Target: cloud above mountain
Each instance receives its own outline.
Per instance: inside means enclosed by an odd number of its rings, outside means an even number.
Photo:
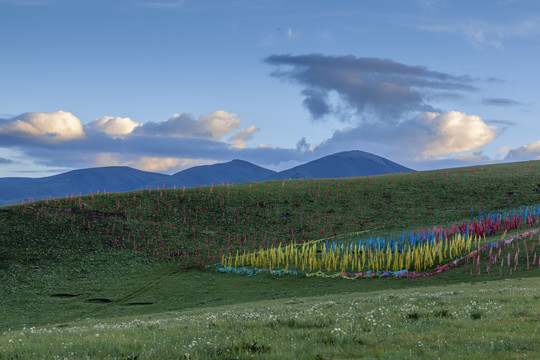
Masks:
[[[238,149],[242,149],[246,147],[246,142],[252,138],[253,138],[253,134],[261,129],[259,128],[254,126],[250,126],[250,127],[232,136],[229,140],[233,142],[234,143],[233,147]]]
[[[444,113],[430,112],[421,113],[414,117],[396,124],[378,123],[369,123],[356,125],[335,132],[333,136],[317,146],[320,152],[327,148],[330,152],[347,143],[351,147],[360,142],[369,148],[378,147],[382,149],[395,148],[396,158],[410,156],[409,160],[416,160],[441,158],[450,156],[454,157],[466,152],[481,148],[496,138],[499,132],[499,127],[487,125],[484,120],[477,116],[454,111]]]
[[[460,153],[481,148],[493,140],[497,135],[498,128],[494,126],[488,126],[479,116],[469,115],[456,111],[452,111],[443,114],[439,113],[424,113],[418,116],[415,123],[425,127],[426,131],[424,139],[425,148],[421,153],[428,156],[443,156]]]
[[[523,146],[519,147],[515,149],[509,150],[504,160],[509,161],[519,161],[532,160],[532,159],[536,160],[540,160],[540,139]]]
[[[82,125],[79,119],[69,112],[60,111],[56,112],[45,113],[35,112],[28,112],[12,118],[0,120],[0,134],[4,140],[15,144],[28,142],[28,141],[40,143],[49,144],[83,138],[85,135]]]
[[[422,111],[437,111],[434,107],[428,103],[427,98],[434,95],[449,96],[457,92],[475,90],[468,76],[454,76],[446,73],[434,71],[422,66],[411,66],[388,59],[348,56],[329,56],[320,54],[296,55],[271,55],[264,62],[277,67],[272,76],[298,84],[302,87],[301,93],[304,97],[303,104],[315,120],[324,120],[325,116],[335,116],[343,118],[344,113],[354,112],[357,119],[367,115],[372,115],[385,121],[396,122],[405,115]],[[343,104],[337,104],[330,99],[333,93],[337,94]]]
[[[85,126],[86,130],[90,129],[102,132],[107,134],[114,138],[128,135],[132,133],[135,128],[142,125],[128,118],[106,116],[93,120]]]
[[[229,113],[225,111],[216,111],[195,119],[193,115],[187,113],[179,114],[175,114],[166,121],[158,122],[146,122],[134,130],[135,135],[166,136],[185,138],[195,138],[217,140],[237,129],[241,123],[241,119],[234,113]]]
[[[241,130],[241,120],[237,114],[219,110],[196,118],[189,113],[175,114],[165,121],[140,123],[126,117],[105,116],[93,120],[83,126],[81,120],[71,113],[63,111],[48,113],[26,113],[12,118],[0,120],[0,147],[11,147],[16,148],[40,165],[79,168],[83,167],[125,165],[148,171],[178,171],[187,167],[209,164],[239,158],[265,165],[277,164],[295,157],[294,150],[289,150],[264,147],[248,148],[247,144],[260,129],[254,125]],[[0,163],[6,165],[12,163],[10,159],[1,158]]]
[[[409,65],[388,59],[348,56],[328,56],[320,54],[302,55],[272,55],[264,61],[276,67],[272,76],[301,86],[302,105],[307,109],[314,121],[323,121],[336,117],[349,125],[334,132],[331,137],[313,146],[315,152],[330,153],[345,148],[352,149],[366,148],[377,149],[384,154],[393,153],[395,159],[420,160],[449,158],[475,159],[479,158],[466,152],[477,151],[498,137],[502,130],[496,126],[489,125],[479,116],[455,110],[447,111],[440,110],[432,103],[434,99],[458,97],[465,93],[473,93],[478,91],[471,76],[458,76],[429,69],[423,66]],[[517,105],[515,101],[502,98],[485,98],[484,104],[503,106]]]
[[[512,122],[497,120],[486,121],[480,116],[455,109],[451,111],[436,108],[434,99],[448,98],[480,92],[472,78],[466,75],[455,75],[433,70],[423,66],[403,64],[390,59],[366,57],[309,54],[305,55],[271,55],[264,62],[275,67],[271,76],[299,86],[300,102],[310,114],[313,121],[333,120],[344,127],[332,130],[331,136],[316,143],[308,142],[309,132],[298,134],[299,141],[287,148],[253,144],[254,135],[262,129],[254,125],[244,126],[237,113],[218,110],[197,117],[188,113],[178,113],[165,120],[140,122],[128,117],[114,116],[99,117],[84,125],[75,115],[64,111],[45,113],[34,112],[0,120],[0,147],[13,147],[38,163],[47,166],[80,168],[96,166],[127,165],[143,170],[169,172],[178,171],[189,166],[208,164],[239,158],[263,166],[271,166],[298,161],[302,162],[344,150],[361,149],[385,156],[414,168],[416,162],[456,160],[467,161],[486,161],[482,148],[497,138],[506,129],[498,126],[512,126]],[[536,142],[509,151],[506,158],[510,160],[538,156],[540,145]],[[483,97],[482,104],[503,107],[521,105],[517,101],[500,97]]]

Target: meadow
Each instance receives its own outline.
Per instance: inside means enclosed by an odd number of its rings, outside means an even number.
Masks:
[[[218,184],[208,187],[139,190],[125,193],[107,193],[105,188],[89,195],[69,194],[62,198],[34,200],[0,208],[0,289],[2,293],[0,327],[0,358],[108,358],[129,359],[172,358],[325,358],[539,358],[540,276],[540,184],[539,161],[517,163],[343,179],[305,179],[239,184]]]

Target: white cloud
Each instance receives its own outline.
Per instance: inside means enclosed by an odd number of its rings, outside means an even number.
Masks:
[[[195,166],[215,164],[217,160],[207,159],[189,158],[167,157],[145,156],[139,156],[127,154],[109,153],[100,153],[95,155],[94,162],[96,166],[129,166],[140,170],[152,172],[165,172],[170,173],[175,172]]]
[[[241,121],[235,113],[230,113],[220,110],[201,116],[197,120],[191,115],[186,113],[182,114],[174,114],[170,119],[158,123],[152,122],[147,122],[133,130],[133,134],[187,138],[198,138],[203,139],[218,140],[223,136],[238,128]]]
[[[494,34],[490,34],[490,30],[489,27],[482,23],[474,21],[470,22],[462,26],[462,33],[466,41],[470,43],[474,48],[492,47],[498,49],[502,49],[502,43],[500,39],[500,35],[496,37]]]
[[[451,111],[443,114],[432,112],[423,113],[416,120],[429,128],[432,135],[428,137],[425,147],[421,154],[428,156],[447,156],[481,148],[496,138],[498,128],[494,126],[488,126],[483,119],[475,115],[469,115],[456,111]]]
[[[540,160],[540,139],[533,142],[515,149],[509,151],[504,160],[512,161],[529,160]]]
[[[166,171],[172,168],[177,168],[183,163],[183,159],[176,158],[170,157],[152,157],[144,156],[139,158],[137,162],[134,163],[134,167],[145,171],[156,172]]]
[[[426,19],[415,18],[414,22],[411,26],[418,29],[431,32],[454,33],[460,33],[464,40],[476,49],[492,48],[499,49],[503,49],[503,41],[513,38],[520,37],[527,37],[540,31],[540,20],[536,16],[514,22],[498,23],[488,22],[475,19],[430,19],[426,21]]]
[[[400,162],[406,162],[415,169],[414,162],[438,161],[442,159],[456,159],[460,156],[474,161],[473,157],[484,156],[480,153],[467,155],[467,152],[478,151],[484,146],[496,138],[499,132],[499,128],[487,125],[480,117],[455,111],[445,113],[439,113],[433,112],[423,113],[411,119],[396,124],[376,123],[366,123],[335,131],[332,137],[320,143],[312,145],[311,151],[318,154],[325,154],[332,153],[346,149],[370,149],[368,151],[391,159]]]
[[[488,156],[483,155],[483,151],[475,151],[472,153],[464,154],[457,157],[458,161],[459,160],[474,162],[486,162],[490,160]]]
[[[31,137],[36,138],[44,142],[52,143],[57,142],[78,139],[85,136],[81,121],[71,113],[62,111],[45,113],[37,112],[29,112],[0,123],[0,134],[26,138]]]
[[[299,161],[309,154],[301,154],[295,149],[274,148],[269,146],[247,146],[254,133],[259,129],[253,125],[242,131],[231,131],[239,126],[240,120],[237,115],[223,111],[217,111],[197,118],[187,114],[175,116],[168,120],[159,123],[149,122],[138,125],[128,118],[114,117],[97,118],[83,128],[79,119],[68,113],[61,112],[49,114],[37,113],[24,114],[8,119],[0,119],[0,156],[4,173],[27,167],[43,172],[56,170],[60,168],[64,171],[71,169],[100,166],[128,166],[145,170],[170,173],[179,171],[189,167],[227,161],[238,158],[264,166],[276,164],[293,159]],[[9,149],[17,149],[20,153],[19,157],[8,156]],[[24,159],[24,163],[16,164],[9,160]],[[74,139],[71,141],[59,141],[59,139]],[[59,119],[68,120],[60,123]]]
[[[295,31],[290,26],[286,31],[286,38],[289,40],[293,40],[298,38],[299,36],[299,31]]]
[[[129,118],[105,116],[94,120],[86,125],[86,127],[100,131],[105,133],[109,135],[114,138],[120,137],[131,134],[136,127],[142,125],[138,123],[133,121]]]
[[[232,136],[229,140],[233,142],[235,144],[231,147],[235,148],[242,149],[246,147],[246,142],[252,138],[254,133],[259,130],[261,130],[259,128],[254,126],[250,126],[250,127]]]
[[[202,133],[205,132],[209,132],[212,136],[212,140],[219,140],[223,136],[238,128],[241,121],[235,113],[229,113],[225,111],[216,111],[206,115],[200,116],[198,124],[198,131]]]

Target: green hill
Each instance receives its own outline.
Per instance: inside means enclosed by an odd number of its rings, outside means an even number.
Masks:
[[[0,358],[23,353],[25,358],[59,357],[106,357],[106,353],[117,358],[296,358],[350,358],[364,353],[371,357],[390,357],[399,349],[400,358],[443,356],[514,357],[527,352],[530,359],[540,356],[539,344],[525,339],[538,337],[535,319],[540,315],[538,277],[538,233],[503,248],[504,266],[499,274],[499,263],[486,273],[485,252],[477,275],[473,263],[422,279],[385,277],[350,280],[317,276],[260,274],[251,277],[219,272],[205,266],[219,263],[221,256],[328,238],[333,242],[366,239],[460,225],[490,213],[508,214],[540,204],[540,161],[355,178],[287,180],[173,190],[152,190],[69,197],[0,208],[0,331]],[[532,227],[524,224],[507,233],[505,238],[528,231]],[[475,336],[467,341],[459,338],[464,326]],[[487,238],[487,242],[499,241],[503,231]],[[512,255],[511,266],[506,266],[506,254]],[[146,338],[147,349],[138,339]],[[383,329],[373,323],[391,325]],[[536,219],[531,230],[540,227]]]

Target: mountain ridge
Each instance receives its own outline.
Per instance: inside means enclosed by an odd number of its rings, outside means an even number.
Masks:
[[[377,175],[390,173],[415,171],[387,159],[364,151],[352,150],[325,156],[290,169],[278,172],[261,167],[244,160],[235,159],[228,162],[209,165],[195,166],[170,175],[144,171],[125,166],[102,167],[72,170],[65,173],[39,178],[10,177],[0,178],[0,205],[12,204],[28,200],[36,200],[61,197],[68,195],[88,194],[94,192],[113,192],[132,191],[159,187],[164,188],[202,186],[226,183],[233,184],[257,181],[287,179],[294,177],[303,178],[332,178]]]

